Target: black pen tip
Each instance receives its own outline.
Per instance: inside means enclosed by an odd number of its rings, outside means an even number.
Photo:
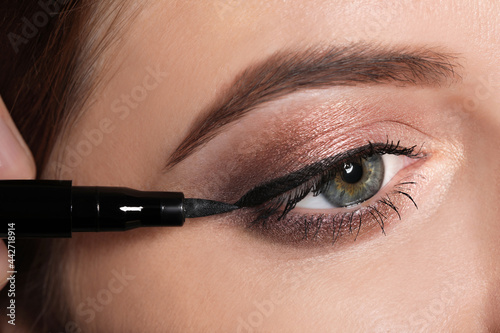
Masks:
[[[241,208],[237,206],[232,204],[215,201],[202,199],[193,199],[189,198],[184,200],[184,209],[186,218],[192,218],[208,216],[229,212]]]

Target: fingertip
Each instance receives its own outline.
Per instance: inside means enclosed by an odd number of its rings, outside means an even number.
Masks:
[[[3,101],[0,96],[0,179],[33,179],[36,175],[36,168],[32,154],[16,127],[9,114]]]

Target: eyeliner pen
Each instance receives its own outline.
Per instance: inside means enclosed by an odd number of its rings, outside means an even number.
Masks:
[[[58,238],[71,237],[73,232],[84,232],[123,231],[143,227],[182,226],[186,218],[193,218],[220,214],[232,211],[240,207],[230,204],[210,200],[185,198],[182,192],[159,192],[141,191],[123,187],[104,187],[72,186],[72,181],[44,180],[0,180],[0,238],[15,235],[16,238]]]

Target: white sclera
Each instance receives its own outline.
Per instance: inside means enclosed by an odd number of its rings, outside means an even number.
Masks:
[[[384,176],[382,184],[381,189],[387,185],[390,181],[399,171],[405,167],[405,162],[406,156],[399,156],[392,154],[382,154],[382,160],[384,164]],[[310,192],[304,199],[297,203],[296,208],[317,209],[325,209],[340,208],[333,205],[321,194],[317,196],[313,196]]]

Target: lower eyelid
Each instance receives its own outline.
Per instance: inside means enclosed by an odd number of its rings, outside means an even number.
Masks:
[[[282,219],[275,216],[263,221],[248,220],[248,228],[258,236],[270,239],[274,243],[279,243],[296,247],[305,247],[330,246],[334,244],[338,246],[348,241],[353,241],[363,237],[374,235],[373,230],[385,234],[385,229],[397,220],[404,219],[410,208],[415,208],[416,204],[413,200],[421,175],[414,173],[400,177],[390,182],[389,187],[382,190],[374,197],[355,207],[349,208],[334,208],[320,212],[309,209],[295,209]]]

